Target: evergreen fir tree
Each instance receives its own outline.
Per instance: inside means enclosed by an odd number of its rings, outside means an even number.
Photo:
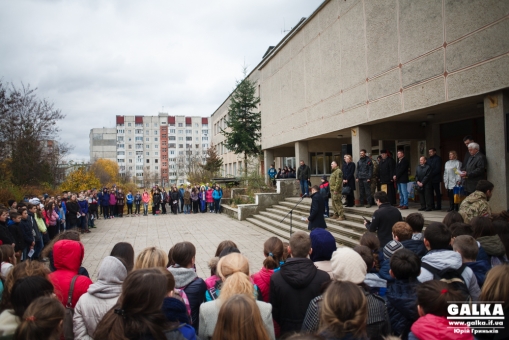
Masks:
[[[230,97],[230,102],[228,114],[226,121],[226,130],[221,129],[221,133],[226,137],[225,146],[236,154],[243,154],[244,162],[244,176],[247,177],[247,161],[249,157],[258,156],[261,152],[261,147],[259,144],[261,136],[261,114],[258,110],[258,105],[261,99],[255,95],[256,91],[256,83],[247,78],[246,70],[244,67],[244,79],[238,82],[235,90]]]
[[[217,153],[216,148],[212,143],[207,152],[206,164],[200,164],[201,167],[206,171],[210,172],[210,175],[213,176],[220,170],[223,164],[223,159],[219,158]]]

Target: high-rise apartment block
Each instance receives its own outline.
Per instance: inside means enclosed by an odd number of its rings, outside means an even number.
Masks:
[[[205,162],[206,158],[206,152],[209,147],[209,129],[209,118],[201,117],[170,116],[166,113],[160,113],[156,116],[116,116],[115,145],[115,161],[119,164],[120,175],[134,180],[139,186],[149,186],[155,184],[166,186],[170,184],[183,184],[187,182],[187,174],[192,167]],[[104,135],[106,129],[92,129],[90,135],[90,157],[92,162],[100,158],[111,159],[109,146],[102,146],[103,142],[97,141],[111,139],[109,134]]]

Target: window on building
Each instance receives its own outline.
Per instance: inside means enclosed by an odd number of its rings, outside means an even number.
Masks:
[[[143,137],[135,137],[135,141],[138,141],[142,142],[143,141]]]
[[[149,149],[150,147],[149,143],[148,145],[147,143],[146,148]]]
[[[147,158],[146,163],[150,163],[150,160],[148,159]]]
[[[151,134],[150,133],[150,130],[146,130],[145,133],[147,135]]]
[[[154,130],[154,135],[158,135],[158,131],[156,130]]]
[[[183,134],[183,131],[185,130],[178,130],[178,134]]]
[[[119,151],[118,150],[117,155],[125,155],[125,152],[123,151]]]
[[[128,130],[127,133],[130,134],[131,134],[131,130]]]
[[[145,140],[147,142],[151,141],[149,140],[151,139],[147,137]]]
[[[171,155],[175,155],[175,151],[174,150],[170,150],[169,154]]]
[[[199,149],[197,148],[199,148],[199,144],[195,144],[195,148]]]
[[[150,126],[149,123],[146,123],[146,127],[149,127]]]
[[[157,156],[158,156],[159,153],[158,152],[154,152],[154,155]]]
[[[158,170],[160,168],[157,166],[155,166],[155,170]]]
[[[190,129],[186,130],[186,134],[192,134],[192,130],[188,130]]]
[[[334,159],[338,164],[342,164],[339,156],[333,156],[332,152],[314,152],[310,154],[311,163],[310,161],[311,174],[319,175],[330,174],[332,171],[330,164]]]
[[[208,130],[202,130],[202,134],[208,134]]]
[[[148,152],[146,152],[146,156],[149,156],[151,154]]]
[[[129,128],[131,125],[131,123],[128,123]]]
[[[183,148],[183,144],[179,144],[178,148],[179,146],[179,148]]]
[[[156,136],[154,139],[154,142],[158,142],[158,138]]]
[[[192,137],[186,137],[186,141],[192,141]]]
[[[178,139],[179,141],[183,141],[183,137],[179,137]]]
[[[130,159],[129,158],[128,163],[132,163],[131,164],[134,162],[132,161],[134,160]]]
[[[158,163],[158,159],[155,159],[155,163]]]
[[[157,144],[155,144],[154,147],[155,148],[157,149],[159,145]]]
[[[199,127],[199,123],[195,123],[195,127]]]
[[[143,130],[141,129],[136,129],[135,132],[137,134],[143,134]]]
[[[176,144],[174,143],[170,143],[169,146],[169,148],[175,148],[176,146]]]
[[[178,127],[183,127],[183,123],[178,123]]]
[[[158,126],[157,123],[154,123],[154,127],[157,127]]]
[[[208,144],[204,143],[206,144],[202,144],[202,148],[208,148]]]
[[[126,146],[123,144],[118,144],[118,148],[123,148]]]
[[[174,136],[169,136],[169,140],[171,141],[175,141],[176,139],[176,137]]]
[[[171,129],[170,128],[169,133],[175,134],[176,132],[176,130],[175,129]]]
[[[204,137],[206,136],[202,137],[202,141],[208,141],[208,137]]]
[[[184,151],[179,151],[179,155],[184,155]]]

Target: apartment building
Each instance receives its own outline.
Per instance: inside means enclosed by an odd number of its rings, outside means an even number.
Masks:
[[[187,182],[187,174],[192,167],[205,161],[206,152],[209,146],[209,119],[196,116],[191,117],[179,116],[171,116],[167,113],[160,113],[156,116],[116,116],[115,141],[115,150],[116,156],[114,160],[118,163],[121,176],[131,179],[141,186],[150,186],[156,184],[163,186],[174,184],[180,185]],[[91,142],[91,163],[99,158],[106,158],[111,159],[111,154],[102,151],[94,142],[93,138],[99,139],[97,129],[92,129],[90,134]]]

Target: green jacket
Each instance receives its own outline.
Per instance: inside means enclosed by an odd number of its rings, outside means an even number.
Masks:
[[[480,191],[475,191],[463,200],[460,206],[459,213],[461,213],[465,219],[465,223],[469,223],[474,217],[491,217],[491,209],[488,203],[486,195]]]
[[[331,194],[333,195],[335,191],[339,194],[341,194],[343,187],[343,174],[342,170],[338,166],[332,173],[329,180]]]
[[[373,166],[373,168],[371,180],[376,180],[379,175],[379,171],[378,170],[379,166],[377,161],[376,160],[372,160]]]

